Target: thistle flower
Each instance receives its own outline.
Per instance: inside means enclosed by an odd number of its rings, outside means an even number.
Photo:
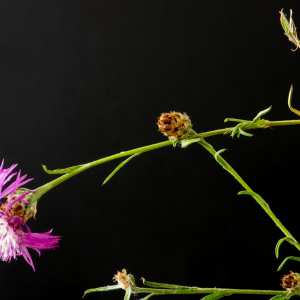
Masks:
[[[18,164],[13,165],[7,169],[3,169],[4,161],[3,159],[0,169],[0,200],[7,197],[7,201],[1,205],[0,210],[0,258],[4,261],[9,261],[13,258],[17,260],[17,256],[23,255],[24,258],[32,267],[35,270],[33,262],[27,248],[31,248],[35,250],[40,254],[40,249],[53,249],[58,246],[57,244],[60,239],[60,236],[50,236],[51,230],[45,233],[32,233],[26,223],[29,217],[26,217],[25,213],[27,204],[29,204],[28,198],[30,193],[34,193],[34,191],[27,191],[19,188],[33,179],[28,179],[24,181],[27,175],[21,176],[21,171],[17,173],[11,173]],[[10,181],[17,174],[15,181],[2,191],[4,185]]]
[[[282,278],[282,287],[286,289],[287,291],[291,292],[300,291],[300,279],[299,274],[295,273],[291,271],[290,270],[290,274],[286,275]]]
[[[169,140],[174,140],[187,138],[189,134],[191,127],[192,127],[191,122],[189,118],[186,114],[182,114],[178,112],[171,112],[169,113],[162,113],[160,117],[158,117],[158,121],[157,126],[158,124],[159,129],[164,135],[169,137]]]
[[[285,34],[288,38],[296,47],[296,49],[292,51],[296,51],[298,47],[300,50],[300,41],[298,37],[297,36],[296,27],[293,21],[292,16],[292,10],[290,10],[290,21],[288,22],[284,13],[283,14],[283,9],[279,12],[280,14],[280,22],[285,32]]]

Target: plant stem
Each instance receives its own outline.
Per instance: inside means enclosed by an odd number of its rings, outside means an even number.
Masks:
[[[286,291],[282,291],[262,290],[252,290],[236,289],[232,289],[210,288],[202,288],[192,287],[188,289],[165,289],[145,288],[133,287],[132,290],[133,293],[139,293],[160,294],[203,294],[207,293],[207,294],[224,291],[228,292],[232,294],[242,294],[263,295],[286,295],[287,293]]]
[[[70,178],[82,172],[100,164],[108,162],[112,160],[128,156],[139,153],[141,153],[157,149],[164,147],[173,145],[172,141],[166,141],[160,143],[154,144],[139,148],[127,151],[122,152],[114,155],[103,158],[90,163],[85,164],[78,168],[42,186],[35,189],[38,193],[34,194],[31,199],[30,204],[28,207],[27,212],[28,214],[35,202],[36,202],[47,192],[58,185]],[[193,135],[192,138],[198,137],[201,138],[224,134],[227,130],[233,129],[233,126],[228,128],[215,130]],[[300,120],[289,120],[285,121],[267,121],[268,126],[270,127],[286,125],[295,125],[300,124]],[[248,128],[244,130],[258,129],[262,127],[257,126],[255,127]],[[287,236],[291,237],[290,235]]]
[[[252,196],[265,211],[286,236],[294,240],[295,244],[294,245],[299,251],[300,249],[300,245],[296,240],[284,226],[275,215],[271,210],[266,202],[260,197],[256,197]],[[225,169],[249,192],[254,193],[254,192],[246,183],[236,171],[219,155],[217,160],[223,167]],[[209,151],[214,157],[217,153],[213,147],[213,146],[208,143],[203,139],[197,143],[201,144],[207,151]],[[193,131],[192,134],[195,133],[192,137],[195,137],[197,134]]]

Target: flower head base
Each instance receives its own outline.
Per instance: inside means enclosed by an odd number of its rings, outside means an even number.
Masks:
[[[300,291],[300,279],[299,274],[295,273],[291,271],[290,274],[286,275],[282,278],[282,287],[286,289],[287,291],[291,292]]]
[[[132,283],[128,275],[126,270],[124,269],[123,268],[122,272],[118,272],[114,277],[113,279],[118,282],[118,283],[122,288],[126,290],[128,287],[132,287]]]
[[[157,126],[158,124],[159,129],[164,135],[169,137],[169,141],[170,140],[184,139],[188,137],[190,130],[192,126],[191,122],[189,118],[186,114],[182,114],[178,112],[171,112],[169,113],[162,113],[160,117],[158,117],[158,121]]]
[[[10,181],[17,173],[10,174],[17,165],[14,165],[7,169],[3,169],[4,160],[0,167],[0,199],[7,198],[7,200],[0,208],[0,258],[4,261],[10,261],[12,257],[16,260],[17,256],[23,255],[24,259],[34,268],[33,262],[27,248],[31,248],[35,250],[40,254],[40,249],[54,249],[61,237],[57,236],[50,236],[51,231],[42,234],[36,233],[32,233],[26,223],[30,216],[26,216],[26,209],[29,202],[29,195],[35,192],[18,188],[33,179],[30,179],[23,181],[27,175],[21,176],[20,170],[15,180],[15,181],[2,191],[4,185]]]
[[[32,210],[27,214],[26,214],[29,201],[32,195],[32,193],[35,193],[35,191],[31,191],[27,189],[21,188],[19,188],[14,191],[14,193],[12,197],[12,202],[14,202],[11,206],[11,207],[7,212],[7,214],[10,218],[11,215],[18,216],[23,218],[26,223],[32,216],[35,217],[36,213],[37,212]],[[7,195],[2,197],[8,199],[0,206],[0,210],[5,211],[10,202],[9,200],[11,196],[10,194]],[[19,201],[14,201],[19,198],[19,199],[23,199]]]

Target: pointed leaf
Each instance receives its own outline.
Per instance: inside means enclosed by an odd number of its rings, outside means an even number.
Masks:
[[[234,137],[234,135],[238,132],[239,128],[239,125],[242,125],[240,124],[239,123],[236,127],[234,127],[230,136],[233,137]]]
[[[229,122],[228,121],[241,123],[248,122],[247,120],[238,119],[232,118],[227,118],[223,121],[225,122]]]
[[[258,113],[257,115],[253,120],[253,122],[255,122],[259,120],[261,116],[265,115],[267,113],[271,110],[272,106],[270,106],[270,107]]]
[[[194,139],[182,140],[181,143],[182,148],[186,148],[188,146],[193,143],[198,142],[202,139],[201,138],[198,138]]]
[[[291,298],[292,296],[299,295],[299,292],[291,292],[287,294],[286,297],[287,300]]]
[[[218,156],[222,153],[228,149],[223,149],[218,151],[217,151],[214,156],[217,161]]]
[[[109,286],[96,288],[92,289],[86,290],[83,297],[87,294],[89,293],[96,292],[107,291],[112,290],[121,289],[121,286],[119,285],[112,285],[114,286]]]
[[[240,135],[241,134],[245,136],[252,137],[253,135],[254,134],[247,133],[241,129],[239,128]]]
[[[286,263],[288,260],[294,260],[300,262],[300,257],[296,257],[290,256],[291,257],[287,257],[282,263],[277,270],[278,271],[280,271]]]
[[[229,130],[225,131],[226,132],[222,135],[226,135],[232,132],[233,129],[231,127]]]
[[[226,296],[228,296],[232,294],[232,292],[228,291],[223,291],[219,292],[216,292],[212,294],[208,295],[201,299],[204,300],[216,300]]]
[[[125,295],[124,300],[129,300],[131,295],[131,289],[129,286],[126,290],[126,294]]]
[[[275,249],[275,255],[277,259],[279,256],[279,249],[281,245],[284,241],[287,241],[293,245],[294,245],[294,243],[293,239],[289,238],[290,237],[286,237],[281,239],[277,242]]]
[[[63,174],[68,173],[77,169],[81,167],[83,166],[81,165],[75,166],[63,169],[52,170],[48,170],[46,166],[44,165],[42,165],[43,168],[46,173],[51,174]]]
[[[291,111],[300,116],[300,112],[292,107],[291,105],[293,90],[293,85],[291,85],[291,86],[288,98],[288,107],[289,107]]]
[[[261,198],[261,196],[256,193],[252,191],[247,191],[245,190],[240,192],[239,191],[238,195],[243,195],[244,194],[249,195],[253,197],[256,197]]]
[[[120,169],[124,166],[133,158],[139,155],[141,153],[136,153],[134,154],[118,165],[114,170],[105,180],[102,185],[106,184]]]
[[[269,300],[285,300],[286,299],[286,295],[278,295],[273,297]]]
[[[152,294],[150,294],[145,297],[140,299],[141,300],[147,300],[151,297],[155,295],[153,292]]]

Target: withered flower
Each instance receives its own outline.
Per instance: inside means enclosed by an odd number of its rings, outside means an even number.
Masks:
[[[290,274],[286,275],[282,278],[282,284],[281,284],[283,288],[290,292],[300,291],[300,278],[298,274],[291,271]]]
[[[160,117],[158,117],[158,121],[157,125],[158,125],[160,131],[171,140],[183,139],[188,137],[190,130],[192,126],[191,122],[189,118],[186,114],[182,114],[178,112],[172,112],[168,113],[162,113]]]
[[[292,10],[290,10],[290,20],[288,21],[285,16],[282,9],[279,13],[280,13],[280,22],[285,32],[285,34],[288,38],[296,47],[295,51],[299,48],[300,50],[300,41],[297,35],[296,27],[293,21],[292,16]]]
[[[114,277],[113,279],[118,282],[118,283],[122,288],[126,290],[127,288],[132,286],[132,283],[128,275],[126,270],[124,269],[123,268],[122,272],[118,272]]]

